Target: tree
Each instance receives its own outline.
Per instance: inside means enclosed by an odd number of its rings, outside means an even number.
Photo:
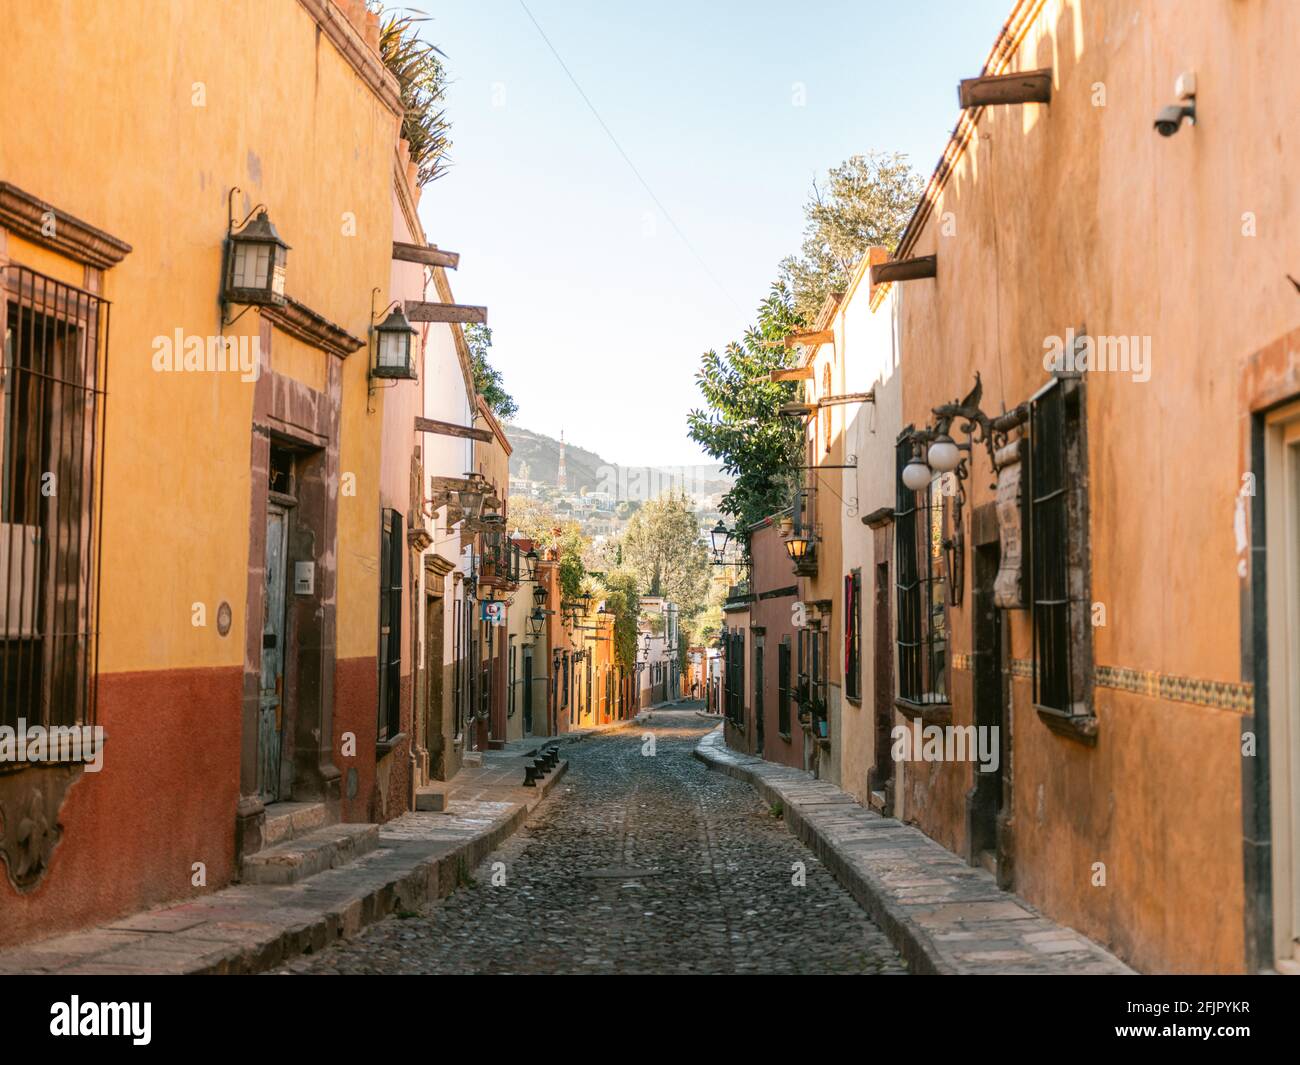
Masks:
[[[758,323],[746,330],[743,340],[729,344],[720,356],[714,349],[704,353],[696,381],[706,405],[688,414],[689,435],[736,480],[719,507],[743,528],[789,506],[805,441],[799,420],[779,416],[780,405],[797,399],[796,383],[770,381],[769,371],[793,365],[794,355],[781,344],[786,335],[804,326],[805,320],[795,311],[789,286],[777,281],[758,310]]]
[[[619,666],[628,671],[634,670],[637,653],[638,622],[640,606],[640,588],[636,575],[628,570],[617,570],[606,575],[603,581],[603,597],[607,611],[614,615],[613,633],[615,660]]]
[[[464,335],[470,351],[475,388],[496,416],[503,421],[511,419],[518,412],[518,405],[504,387],[502,375],[488,361],[488,351],[492,344],[492,332],[488,326],[473,323],[465,328]]]
[[[698,523],[684,494],[668,494],[645,504],[631,519],[621,541],[625,567],[635,574],[643,594],[663,597],[677,605],[681,619],[693,617],[704,605],[708,591],[709,565],[707,550],[701,541]]]
[[[828,294],[844,291],[859,261],[869,246],[880,245],[893,251],[924,190],[924,179],[910,167],[906,154],[875,152],[853,155],[839,166],[830,169],[823,187],[814,180],[811,197],[805,206],[806,227],[800,255],[787,257],[780,265],[781,275],[793,292],[795,310],[809,323],[813,323]]]

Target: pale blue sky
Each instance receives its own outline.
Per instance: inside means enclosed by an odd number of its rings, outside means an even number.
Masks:
[[[450,276],[459,302],[487,304],[494,335],[492,358],[520,406],[519,424],[570,440],[622,465],[673,465],[707,461],[686,435],[685,414],[698,402],[693,378],[702,351],[739,337],[785,256],[798,249],[811,179],[855,152],[902,150],[927,178],[958,116],[956,81],[977,74],[1011,4],[1009,0],[914,0],[903,2],[661,0],[645,3],[526,0],[528,9],[688,243],[684,243],[600,126],[518,0],[419,0],[413,5],[433,17],[422,32],[447,54],[453,167],[424,193],[421,212],[430,241],[462,254],[461,268]]]

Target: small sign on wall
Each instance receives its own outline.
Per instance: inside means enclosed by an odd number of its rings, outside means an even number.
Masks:
[[[483,621],[499,626],[506,623],[506,605],[504,601],[486,600],[481,605],[481,617]]]
[[[996,607],[1007,609],[1024,608],[1026,604],[1024,563],[1024,521],[1025,515],[1023,441],[1018,440],[999,449],[995,457],[997,468],[996,509],[1000,547],[999,571],[995,579],[994,602]]]
[[[299,561],[294,563],[294,591],[296,595],[314,595],[314,582],[315,566],[313,561]]]

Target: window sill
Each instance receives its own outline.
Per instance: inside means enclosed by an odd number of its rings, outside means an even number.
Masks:
[[[849,702],[858,707],[861,708],[862,704],[862,696],[848,695],[847,693],[844,698]]]
[[[377,741],[376,746],[376,760],[381,759],[389,754],[406,739],[406,732],[400,732],[390,738]]]
[[[1035,704],[1035,708],[1042,722],[1056,734],[1091,747],[1096,746],[1098,727],[1097,718],[1092,714],[1070,715],[1056,709]]]
[[[911,720],[921,720],[924,724],[947,725],[952,724],[952,706],[951,702],[935,703],[919,703],[896,696],[894,703],[895,708]]]

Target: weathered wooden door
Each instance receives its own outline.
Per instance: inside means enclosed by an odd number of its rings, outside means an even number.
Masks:
[[[264,573],[265,578],[259,714],[259,794],[265,803],[280,799],[280,762],[284,699],[286,549],[288,513],[285,508],[271,502],[268,506],[266,551]]]

